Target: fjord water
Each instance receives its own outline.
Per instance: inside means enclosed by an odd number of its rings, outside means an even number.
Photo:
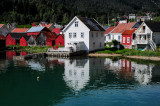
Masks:
[[[40,57],[36,59],[26,60],[14,58],[13,55],[15,53],[7,53],[0,56],[0,106],[56,106],[54,105],[63,106],[82,106],[80,105],[89,106],[105,106],[110,105],[117,106],[143,106],[141,105],[152,106],[150,105],[159,106],[160,104],[159,100],[160,98],[160,65],[158,62],[142,61],[133,61],[125,59],[115,58],[93,58],[83,57],[66,59],[62,58],[46,57]]]

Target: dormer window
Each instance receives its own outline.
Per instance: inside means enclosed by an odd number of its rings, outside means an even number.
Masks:
[[[75,27],[78,27],[78,21],[75,22]]]

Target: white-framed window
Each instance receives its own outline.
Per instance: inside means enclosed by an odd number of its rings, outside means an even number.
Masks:
[[[78,27],[78,21],[75,22],[75,27]]]
[[[81,32],[81,38],[84,38],[84,32]]]
[[[73,38],[76,38],[77,36],[77,34],[75,33],[73,33]]]
[[[127,37],[127,43],[130,43],[130,37]]]
[[[125,43],[125,37],[123,37],[123,43]]]
[[[72,36],[72,33],[69,33],[69,37],[71,40]]]

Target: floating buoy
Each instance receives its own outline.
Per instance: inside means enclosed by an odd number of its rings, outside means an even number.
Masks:
[[[40,77],[38,76],[37,76],[37,80],[38,82]]]

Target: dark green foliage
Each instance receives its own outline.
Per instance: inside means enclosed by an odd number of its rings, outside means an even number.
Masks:
[[[0,8],[1,6],[0,13],[0,22],[5,22],[7,23],[16,22],[19,24],[30,24],[33,22],[45,21],[50,22],[56,22],[64,24],[68,23],[75,15],[85,17],[92,17],[99,21],[99,22],[103,24],[107,24],[108,18],[109,17],[110,19],[115,18],[118,16],[128,15],[130,13],[137,13],[137,15],[144,15],[144,12],[154,12],[155,14],[153,15],[158,16],[160,15],[160,9],[159,4],[160,6],[160,0],[86,0],[36,0],[1,0],[0,3]],[[155,3],[152,2],[154,1]]]

